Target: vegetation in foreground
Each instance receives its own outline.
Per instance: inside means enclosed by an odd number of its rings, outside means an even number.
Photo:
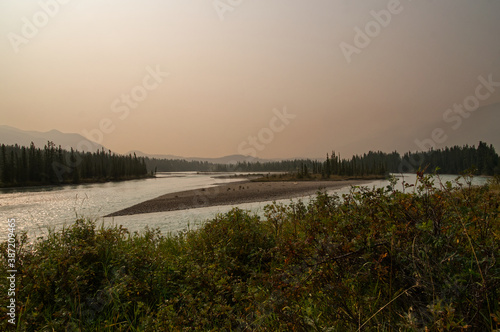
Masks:
[[[445,331],[450,330],[485,331],[500,329],[500,207],[499,179],[483,187],[473,187],[469,183],[453,189],[449,182],[438,191],[431,183],[437,179],[419,173],[419,183],[406,185],[405,192],[394,191],[392,186],[382,189],[360,188],[341,198],[320,193],[307,205],[299,201],[286,206],[275,204],[266,207],[265,217],[259,218],[237,208],[208,222],[201,229],[174,235],[161,235],[157,229],[132,234],[120,227],[97,227],[93,221],[80,219],[72,226],[29,245],[22,235],[18,242],[17,329],[21,331],[172,331],[186,330],[267,331]],[[6,329],[6,281],[0,284],[0,312],[2,329]],[[6,280],[6,244],[3,244],[0,278]]]

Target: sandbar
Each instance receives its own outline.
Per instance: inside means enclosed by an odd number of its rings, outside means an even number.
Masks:
[[[350,180],[328,181],[304,181],[294,182],[290,181],[262,182],[254,182],[247,180],[239,182],[234,182],[201,189],[184,191],[166,194],[150,200],[145,201],[105,216],[110,217],[139,214],[199,208],[212,206],[231,205],[235,205],[245,203],[271,201],[282,199],[289,199],[316,194],[320,190],[331,190],[340,188],[365,184],[372,180]]]

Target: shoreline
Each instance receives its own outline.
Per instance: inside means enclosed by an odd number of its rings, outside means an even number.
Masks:
[[[104,216],[104,218],[148,213],[174,211],[214,206],[229,205],[235,205],[245,203],[260,202],[299,197],[315,194],[319,191],[325,189],[330,190],[365,184],[373,180],[363,179],[365,180],[315,181],[303,181],[293,182],[289,181],[273,182],[257,182],[249,180],[244,180],[240,182],[234,182],[206,188],[171,193],[154,198]]]
[[[22,184],[6,185],[0,185],[0,190],[33,189],[56,188],[60,188],[70,186],[90,185],[95,184],[100,184],[114,182],[121,182],[157,178],[153,175],[148,174],[143,176],[137,177],[131,177],[116,179],[104,179],[86,180],[82,180],[78,183],[68,182],[50,183],[34,182]]]

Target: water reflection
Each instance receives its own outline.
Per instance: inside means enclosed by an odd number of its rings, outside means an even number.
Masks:
[[[60,229],[65,226],[72,224],[77,216],[98,219],[105,224],[120,224],[132,231],[139,231],[147,227],[159,227],[163,233],[176,232],[188,228],[198,228],[205,220],[213,218],[218,213],[224,213],[230,210],[232,206],[218,206],[179,211],[164,212],[111,218],[102,218],[102,216],[159,196],[168,193],[214,186],[221,183],[225,183],[242,180],[239,178],[220,178],[221,174],[198,174],[194,171],[183,173],[162,173],[156,178],[119,182],[113,182],[83,185],[57,186],[3,189],[0,195],[0,212],[2,219],[15,218],[18,232],[26,230],[30,236],[34,237],[47,234],[48,229]],[[263,207],[272,201],[241,204],[237,206],[260,215],[263,215]],[[402,180],[414,184],[417,176],[405,173],[404,178],[399,178],[397,189],[403,191]],[[368,183],[364,186],[371,188],[380,188],[389,185],[388,180],[377,180]],[[443,175],[439,177],[443,183],[456,180],[456,175]],[[473,183],[478,185],[486,183],[487,177],[473,177]],[[328,192],[341,195],[348,192],[352,189],[349,187]],[[305,202],[310,200],[312,196],[304,196],[293,199],[301,199]],[[0,240],[4,240],[7,232],[0,232]],[[290,199],[277,201],[286,204],[290,203]]]

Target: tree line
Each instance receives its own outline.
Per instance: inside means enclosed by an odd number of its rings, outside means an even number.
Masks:
[[[487,175],[500,174],[500,168],[499,157],[493,146],[480,141],[477,147],[473,145],[456,146],[422,152],[407,152],[402,155],[396,151],[388,153],[377,151],[371,151],[362,155],[355,155],[350,158],[343,158],[334,151],[326,155],[326,160],[322,161],[307,159],[302,159],[262,162],[239,162],[235,164],[215,164],[207,162],[145,158],[148,169],[163,172],[188,171],[221,172],[293,172],[301,176],[306,176],[319,173],[324,179],[334,175],[348,176],[381,175],[391,173],[415,172],[420,169],[432,172],[439,168],[438,173],[445,174],[457,174],[470,169],[476,169],[476,174]]]
[[[349,159],[342,159],[334,152],[326,156],[325,162],[309,161],[302,163],[298,171],[299,176],[306,177],[311,174],[319,174],[328,179],[331,175],[350,176],[383,175],[389,173],[412,173],[420,170],[428,173],[435,172],[442,174],[458,174],[467,171],[472,171],[477,175],[491,175],[500,174],[500,159],[493,146],[480,141],[477,147],[468,145],[448,147],[436,150],[432,149],[425,152],[408,152],[401,155],[396,151],[389,153],[371,151],[362,155],[356,155]]]
[[[397,169],[391,169],[390,172],[398,172],[420,168],[427,168],[428,173],[439,167],[438,173],[449,174],[458,174],[467,170],[475,169],[476,175],[493,175],[500,174],[500,159],[493,146],[481,141],[480,141],[477,147],[473,145],[447,147],[443,149],[436,150],[432,149],[426,152],[405,153],[401,159],[400,164]]]
[[[48,141],[42,149],[36,147],[33,143],[28,147],[15,145],[11,146],[2,144],[0,148],[0,186],[19,186],[49,184],[73,184],[93,182],[114,181],[145,177],[148,173],[144,158],[139,158],[135,155],[118,155],[102,149],[93,153],[76,151],[72,149],[68,151],[59,146],[58,147],[52,142]]]
[[[302,172],[318,174],[322,174],[325,176],[336,175],[356,175],[364,173],[369,174],[385,174],[388,170],[383,158],[373,159],[375,153],[371,152],[363,156],[356,156],[349,160],[341,158],[333,152],[331,156],[327,155],[327,159],[325,162],[309,159],[300,159],[262,162],[240,162],[232,164],[217,164],[199,161],[189,161],[178,159],[168,160],[170,159],[145,158],[149,170],[160,172],[196,171],[205,172]]]
[[[296,173],[300,177],[319,175],[323,178],[334,176],[354,176],[383,175],[389,173],[415,172],[419,169],[444,174],[457,174],[474,168],[477,175],[491,175],[500,174],[500,159],[493,146],[482,142],[477,146],[455,146],[437,150],[431,149],[425,152],[407,152],[402,155],[395,151],[390,153],[371,151],[362,155],[355,155],[350,158],[343,158],[334,151],[326,155],[326,160],[299,159],[264,162],[241,162],[234,164],[217,164],[200,161],[175,160],[140,157],[133,155],[118,155],[102,149],[93,153],[62,149],[61,146],[56,147],[53,142],[48,142],[43,149],[35,147],[33,143],[29,147],[0,145],[0,186],[7,186],[93,182],[121,180],[145,177],[149,173],[187,171],[214,172],[282,172]]]

